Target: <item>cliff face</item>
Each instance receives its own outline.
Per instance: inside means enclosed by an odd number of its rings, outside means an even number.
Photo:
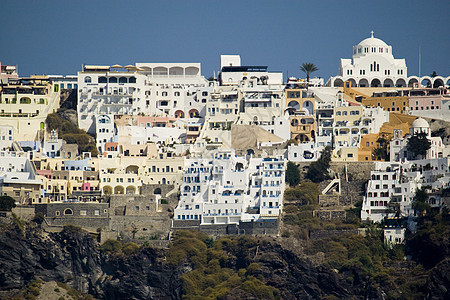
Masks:
[[[105,255],[99,252],[97,243],[87,234],[78,230],[66,230],[56,234],[44,234],[36,228],[28,228],[23,234],[17,227],[0,232],[0,297],[11,295],[24,287],[35,279],[40,279],[46,282],[51,281],[64,282],[81,291],[99,298],[116,299],[130,298],[142,299],[155,298],[177,299],[181,298],[181,285],[177,278],[177,270],[173,270],[165,266],[157,257],[164,257],[156,250],[147,248],[135,255],[128,257]]]
[[[182,260],[176,265],[166,262],[169,252],[161,249],[141,248],[132,254],[106,254],[100,250],[96,241],[89,235],[73,227],[68,227],[60,233],[48,234],[42,233],[37,227],[28,227],[23,233],[17,227],[11,226],[0,231],[0,298],[9,298],[29,284],[32,280],[39,279],[45,282],[53,281],[66,283],[76,289],[100,299],[181,299],[183,291],[182,285],[186,275],[196,268],[194,264],[189,260]],[[226,250],[225,267],[235,271],[246,269],[250,272],[250,265],[255,264],[259,266],[250,274],[267,285],[277,289],[281,299],[308,299],[327,298],[350,299],[381,299],[389,287],[379,286],[366,274],[357,269],[350,269],[341,273],[323,266],[315,266],[307,260],[303,259],[271,240],[254,241],[252,246]],[[446,259],[430,270],[420,291],[431,299],[445,298],[449,296],[450,268],[450,260]],[[222,299],[255,299],[254,295],[244,289],[232,288]],[[350,283],[349,277],[354,278]]]

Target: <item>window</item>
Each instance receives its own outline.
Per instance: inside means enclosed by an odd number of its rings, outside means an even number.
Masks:
[[[69,208],[68,208],[64,210],[64,215],[73,215],[73,211]]]
[[[85,83],[91,83],[92,81],[91,77],[90,76],[86,76],[84,80]],[[61,85],[62,87],[62,84]]]
[[[80,210],[80,215],[82,216],[86,216],[87,215],[87,211],[85,210]]]

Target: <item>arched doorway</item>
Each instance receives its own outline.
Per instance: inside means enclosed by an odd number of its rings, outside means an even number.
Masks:
[[[136,192],[136,188],[133,186],[128,186],[126,189],[126,194],[135,194]]]
[[[189,112],[189,117],[192,118],[197,118],[199,117],[199,113],[198,110],[194,109],[191,109]]]
[[[413,87],[418,84],[418,79],[416,78],[413,78],[409,79],[408,83],[408,87]]]
[[[124,188],[121,186],[116,186],[114,189],[114,194],[124,194]]]
[[[372,80],[371,83],[371,87],[381,87],[381,83],[379,79],[376,78]]]
[[[433,87],[434,88],[444,87],[444,80],[440,78],[434,78]]]
[[[334,82],[333,86],[336,87],[343,87],[344,85],[344,81],[341,79],[340,78],[336,78],[334,81]]]
[[[384,80],[383,85],[385,87],[393,87],[394,85],[393,81],[390,79],[388,78]]]
[[[177,110],[175,113],[175,118],[184,118],[184,112],[181,110]]]
[[[364,79],[360,79],[359,82],[359,87],[369,87],[369,83],[367,79],[363,78]]]
[[[406,87],[406,83],[404,79],[398,79],[396,82],[396,87]]]
[[[112,187],[110,186],[107,186],[103,187],[103,193],[107,195],[113,194],[112,193]]]

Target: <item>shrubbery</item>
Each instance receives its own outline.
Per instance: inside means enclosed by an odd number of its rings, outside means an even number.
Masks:
[[[79,153],[86,152],[91,152],[92,156],[98,156],[98,151],[96,147],[94,138],[92,137],[83,130],[79,128],[75,125],[69,121],[63,119],[56,113],[52,113],[47,116],[46,122],[48,130],[57,130],[60,137],[64,140],[69,144],[77,144],[78,146]]]
[[[253,238],[246,236],[235,238],[223,237],[214,242],[206,235],[198,232],[180,231],[177,235],[169,250],[168,262],[173,265],[177,265],[184,262],[189,262],[193,265],[194,270],[183,275],[183,299],[219,299],[228,295],[233,291],[240,290],[251,295],[256,298],[263,299],[279,299],[279,291],[275,288],[264,284],[259,277],[258,273],[260,269],[259,263],[250,263],[250,258],[247,251],[257,244]]]
[[[308,171],[306,175],[306,178],[316,183],[326,180],[330,178],[328,171],[330,165],[329,164],[331,160],[331,149],[329,146],[325,147],[321,154],[321,157],[316,161],[311,163],[309,167]]]
[[[0,211],[11,211],[16,205],[15,206],[15,201],[12,197],[8,196],[0,196]]]

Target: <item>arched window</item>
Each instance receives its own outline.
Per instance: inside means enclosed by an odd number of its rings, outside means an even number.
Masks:
[[[107,83],[107,78],[102,76],[103,77],[99,77],[98,80],[99,83]]]
[[[73,215],[73,213],[72,209],[68,208],[64,210],[64,215]]]
[[[136,78],[134,77],[130,77],[129,79],[129,83],[136,83]]]
[[[84,80],[85,83],[91,83],[92,81],[91,77],[90,76],[86,76]]]
[[[119,79],[119,83],[127,83],[128,81],[126,77],[120,77]]]
[[[115,77],[110,77],[109,79],[109,83],[117,83],[117,78]]]

